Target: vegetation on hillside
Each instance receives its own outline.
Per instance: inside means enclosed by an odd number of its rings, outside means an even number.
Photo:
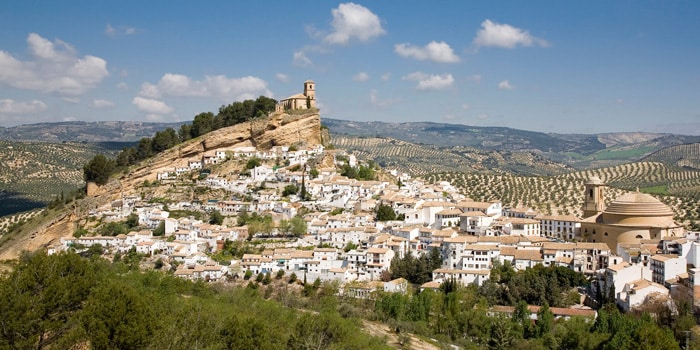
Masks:
[[[59,143],[37,142],[0,141],[0,198],[0,216],[23,212],[43,207],[63,194],[64,198],[76,190],[84,186],[82,168],[94,155],[100,153],[110,156],[115,155],[118,150],[124,147],[125,143],[89,143],[69,142]]]
[[[470,152],[474,150],[487,154],[491,152],[500,153],[511,152],[515,154],[531,154],[548,159],[552,163],[559,163],[579,169],[590,169],[617,165],[629,162],[639,161],[644,156],[666,147],[700,141],[700,136],[696,136],[650,133],[566,134],[552,134],[501,127],[485,127],[427,122],[390,123],[375,121],[366,122],[348,121],[324,118],[323,122],[332,130],[334,140],[341,137],[356,138],[383,138],[394,139],[421,145],[431,145],[437,148],[451,150],[463,148]],[[534,168],[532,173],[508,170],[517,174],[546,175]],[[505,164],[500,167],[506,170],[509,165]]]
[[[611,304],[600,309],[595,320],[576,317],[555,320],[550,305],[567,305],[567,290],[586,282],[581,275],[564,268],[538,268],[515,272],[509,265],[497,266],[491,272],[492,280],[482,288],[471,286],[463,287],[451,280],[445,281],[437,291],[427,290],[405,294],[376,291],[371,299],[338,298],[337,287],[334,283],[306,282],[303,277],[265,274],[247,275],[242,283],[209,284],[182,280],[160,271],[138,272],[140,255],[132,251],[109,262],[98,257],[90,249],[81,256],[72,253],[23,255],[12,271],[0,277],[0,348],[17,348],[176,349],[380,349],[387,348],[385,339],[370,337],[360,330],[361,319],[382,321],[397,336],[400,346],[411,348],[409,332],[446,347],[505,349],[516,348],[539,349],[630,349],[640,348],[678,349],[695,323],[688,300],[676,300],[677,314],[663,308],[653,309],[654,317],[646,313],[622,314]],[[512,314],[500,314],[491,308],[497,304],[514,306]],[[396,267],[410,278],[413,263],[404,261]],[[527,303],[540,306],[536,321],[531,320]],[[698,346],[698,339],[691,337],[689,346]]]
[[[384,168],[394,168],[400,171],[408,173],[414,176],[422,176],[430,173],[447,171],[464,172],[482,171],[489,170],[496,172],[536,175],[558,174],[571,169],[563,165],[552,162],[535,153],[527,151],[510,151],[504,152],[492,150],[485,150],[467,146],[440,147],[430,144],[417,144],[390,138],[372,137],[358,137],[338,136],[334,135],[333,142],[336,147],[347,151],[366,161],[371,159]]]
[[[127,255],[113,264],[95,257],[87,259],[71,253],[48,256],[42,253],[23,256],[13,271],[0,278],[0,348],[16,349],[33,348],[67,349],[76,347],[102,349],[301,349],[319,348],[328,349],[386,349],[383,339],[370,337],[359,331],[357,323],[350,319],[341,317],[334,297],[324,294],[321,287],[309,286],[309,293],[316,300],[314,310],[305,312],[283,306],[278,302],[270,299],[273,295],[256,282],[249,283],[249,288],[218,288],[201,282],[195,283],[183,280],[155,271],[143,273],[129,269]],[[275,298],[295,307],[303,306],[301,298],[289,288],[289,292],[283,292],[286,281],[278,281],[280,288]]]
[[[153,138],[142,138],[136,146],[123,149],[117,156],[114,162],[116,166],[102,166],[106,162],[97,158],[105,155],[96,155],[91,162],[84,167],[84,180],[104,185],[111,174],[150,157],[183,142],[206,134],[215,130],[266,116],[271,112],[275,110],[276,100],[261,95],[255,100],[238,101],[228,105],[220,107],[219,112],[215,115],[211,112],[200,113],[195,116],[192,124],[183,124],[177,132],[172,127],[156,133]]]
[[[593,135],[586,135],[582,137],[570,138],[561,137],[553,134],[502,127],[487,127],[427,122],[392,123],[374,121],[366,122],[348,121],[324,118],[324,123],[337,135],[344,135],[358,137],[385,137],[422,144],[430,144],[442,147],[457,147],[464,146],[478,148],[484,150],[514,151],[531,150],[546,152],[576,152],[582,154],[589,154],[606,147]]]
[[[694,143],[690,144],[687,144],[669,147],[658,151],[644,158],[645,161],[651,161],[662,162],[666,164],[696,169],[700,169],[700,143]]]
[[[531,208],[547,214],[567,214],[580,215],[583,202],[583,190],[585,181],[595,175],[609,186],[607,191],[605,200],[608,204],[626,191],[646,191],[656,196],[671,207],[677,215],[676,219],[694,225],[700,218],[698,206],[700,199],[700,171],[669,166],[653,162],[637,162],[605,168],[582,171],[553,176],[519,176],[508,174],[447,172],[431,174],[425,177],[430,182],[448,181],[461,190],[463,194],[477,201],[500,200],[506,206]]]

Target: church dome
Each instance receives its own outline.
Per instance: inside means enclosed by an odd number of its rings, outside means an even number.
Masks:
[[[662,227],[675,226],[673,219],[674,214],[670,207],[650,195],[637,192],[630,192],[619,197],[604,210],[603,215],[603,222],[607,224],[658,227]]]

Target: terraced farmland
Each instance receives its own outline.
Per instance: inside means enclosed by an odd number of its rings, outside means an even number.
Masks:
[[[111,154],[120,144],[105,145],[101,144],[79,143],[54,143],[32,142],[0,141],[0,216],[31,210],[42,206],[63,191],[67,194],[83,185],[82,166],[98,153],[104,153]]]
[[[356,155],[360,159],[372,159],[384,168],[394,168],[415,176],[422,176],[430,173],[455,171],[460,172],[489,171],[523,174],[551,175],[571,170],[567,166],[550,161],[535,153],[524,151],[504,151],[482,150],[470,147],[439,147],[434,145],[416,144],[391,138],[338,136],[334,135],[332,141],[336,148],[345,150]]]
[[[354,154],[361,159],[372,159],[384,168],[395,168],[401,171],[411,173],[418,176],[430,173],[453,170],[460,171],[473,171],[468,160],[455,154],[444,151],[432,145],[418,145],[404,141],[386,138],[333,137],[332,141],[336,148],[343,149]]]
[[[583,199],[583,190],[585,181],[592,176],[597,176],[610,187],[606,192],[606,204],[611,202],[626,191],[640,190],[652,194],[673,208],[679,220],[689,222],[698,220],[700,212],[698,206],[700,199],[700,171],[668,166],[662,163],[652,162],[636,162],[605,168],[588,170],[553,176],[520,176],[507,174],[443,172],[424,176],[429,182],[448,181],[462,189],[462,193],[478,201],[500,200],[507,206],[532,208],[548,214],[572,214],[580,216]]]
[[[678,166],[683,167],[687,167],[696,169],[700,169],[700,143],[694,143],[690,144],[687,144],[669,147],[658,151],[646,157],[644,160],[649,161],[656,161]]]

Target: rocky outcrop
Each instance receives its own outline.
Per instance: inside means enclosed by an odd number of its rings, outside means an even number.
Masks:
[[[300,147],[313,146],[322,144],[320,115],[316,113],[298,115],[278,114],[248,122],[216,130],[200,137],[188,141],[155,156],[145,161],[137,168],[132,170],[104,186],[97,188],[91,188],[90,196],[110,195],[114,200],[123,193],[129,193],[145,181],[155,181],[158,172],[170,169],[179,164],[184,164],[187,160],[194,159],[200,160],[205,153],[213,153],[218,150],[224,150],[239,147],[253,146],[261,150],[267,150],[275,146],[287,146],[296,145]]]

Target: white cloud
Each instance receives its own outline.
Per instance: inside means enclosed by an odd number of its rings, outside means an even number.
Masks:
[[[238,100],[253,99],[263,95],[269,97],[273,97],[273,93],[267,89],[267,83],[263,80],[259,78],[251,76],[236,78],[229,78],[223,75],[206,76],[204,81],[200,83],[205,84],[205,89],[211,96],[216,97],[225,102],[229,103]]]
[[[515,86],[511,85],[509,81],[508,80],[504,80],[504,81],[499,82],[498,87],[499,89],[506,90],[511,90],[515,88]]]
[[[378,107],[382,107],[392,105],[397,103],[400,102],[400,99],[392,99],[382,100],[378,97],[378,93],[376,89],[372,89],[370,93],[370,103],[373,105]]]
[[[306,45],[300,49],[293,52],[293,62],[296,66],[305,67],[309,67],[313,65],[313,61],[309,58],[308,53],[324,54],[328,52],[327,48],[325,48],[319,45]]]
[[[471,107],[467,104],[462,104],[462,109],[467,110]]]
[[[108,100],[100,99],[97,99],[93,100],[92,106],[97,109],[107,109],[112,108],[115,106],[114,102]]]
[[[142,84],[141,89],[139,93],[139,95],[150,98],[160,98],[161,96],[160,91],[159,91],[157,86],[153,84],[146,82]]]
[[[525,46],[533,46],[533,45],[545,47],[549,46],[548,41],[533,36],[527,31],[505,24],[500,24],[487,19],[481,23],[481,28],[477,33],[477,35],[473,42],[477,46],[489,46],[512,49],[518,45]]]
[[[333,19],[331,23],[333,30],[331,33],[325,36],[324,41],[333,44],[348,44],[352,39],[356,39],[362,42],[365,42],[375,37],[381,36],[386,33],[382,27],[379,17],[365,7],[351,2],[338,5],[338,8],[332,10]]]
[[[277,79],[282,82],[287,83],[291,80],[290,79],[289,76],[283,73],[277,73],[276,76]]]
[[[76,97],[73,97],[65,96],[61,98],[61,99],[66,102],[76,104],[80,102],[80,98]]]
[[[109,36],[115,36],[116,34],[116,30],[111,24],[107,24],[105,30],[105,34]]]
[[[132,35],[136,33],[136,29],[137,28],[120,25],[122,26],[115,27],[110,24],[107,24],[105,28],[105,34],[111,37],[115,37],[121,35]]]
[[[431,75],[425,73],[419,72],[415,72],[407,75],[401,78],[404,80],[418,81],[418,85],[415,87],[419,90],[435,90],[444,89],[449,87],[453,85],[454,79],[451,74]]]
[[[39,100],[34,100],[26,102],[17,101],[10,99],[0,99],[0,114],[30,114],[45,111],[48,107],[45,103]]]
[[[454,53],[452,48],[447,43],[433,41],[423,47],[414,46],[407,43],[399,44],[395,45],[394,49],[397,54],[403,57],[413,58],[417,60],[428,60],[443,63],[455,63],[460,61],[460,58]]]
[[[135,97],[132,101],[133,104],[137,106],[140,110],[146,112],[150,114],[168,114],[173,112],[173,108],[169,106],[163,102],[159,100],[152,99],[140,97]]]
[[[64,96],[78,96],[93,88],[109,75],[106,60],[89,54],[79,58],[74,48],[61,40],[50,41],[34,33],[28,35],[27,41],[32,58],[27,61],[21,61],[4,51],[0,51],[0,81],[15,88],[45,92],[52,92]]]
[[[470,80],[476,83],[476,84],[480,84],[482,79],[481,75],[478,75],[478,74],[470,77],[469,80]]]
[[[139,95],[152,99],[156,99],[165,96],[192,97],[213,97],[225,102],[231,102],[235,100],[243,100],[256,98],[261,95],[269,96],[273,95],[271,91],[267,89],[267,83],[263,80],[259,78],[251,76],[236,78],[229,78],[223,75],[207,76],[202,80],[198,81],[190,79],[187,75],[168,73],[166,72],[156,85],[148,82],[142,84]]]
[[[303,67],[310,66],[312,65],[312,61],[307,56],[305,51],[301,50],[293,52],[293,61],[295,65]]]
[[[617,98],[616,101],[617,104],[623,104],[624,102],[625,101],[621,98]]]
[[[121,82],[117,84],[116,87],[121,90],[128,90],[128,84],[125,83],[125,82]]]
[[[361,82],[367,81],[369,79],[369,75],[365,72],[360,72],[358,73],[352,77],[352,80],[356,81]]]
[[[391,73],[386,73],[382,75],[381,78],[382,81],[388,81],[391,77]]]

